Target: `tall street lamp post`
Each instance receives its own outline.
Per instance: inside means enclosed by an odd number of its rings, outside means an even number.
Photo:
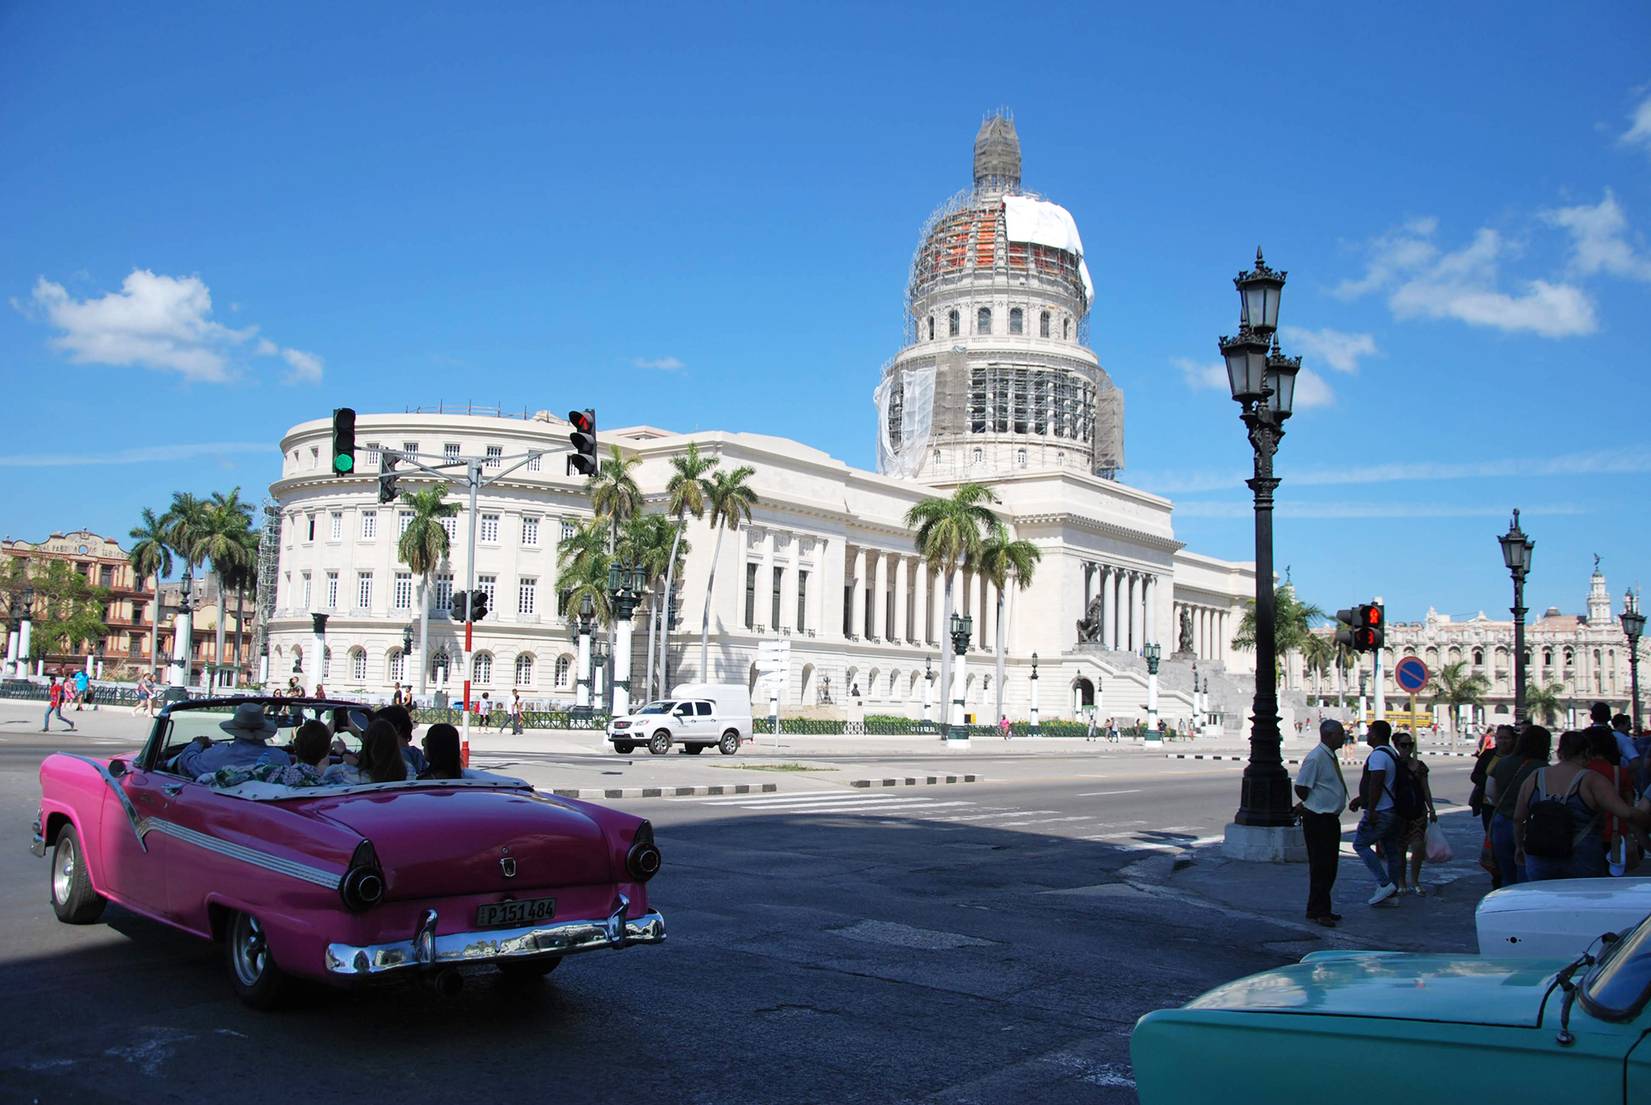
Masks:
[[[1645,624],[1645,615],[1639,611],[1638,595],[1630,589],[1624,596],[1624,609],[1621,615],[1621,622],[1628,640],[1631,690],[1630,714],[1632,731],[1637,736],[1640,732],[1640,697],[1638,679],[1638,648]]]
[[[1236,825],[1268,830],[1285,830],[1293,824],[1290,778],[1282,762],[1277,693],[1273,547],[1273,502],[1280,481],[1273,473],[1273,458],[1284,433],[1283,424],[1292,414],[1294,388],[1301,361],[1281,355],[1276,335],[1280,297],[1287,273],[1268,268],[1258,247],[1254,270],[1238,274],[1234,281],[1242,302],[1239,335],[1221,338],[1219,346],[1227,368],[1231,397],[1238,403],[1254,456],[1254,475],[1247,483],[1254,495],[1256,562],[1256,692],[1254,697],[1249,761],[1244,773]],[[1229,842],[1239,854],[1252,844],[1270,853],[1284,847],[1284,839],[1235,841],[1235,834],[1229,833]],[[1241,832],[1236,837],[1255,837]]]
[[[924,671],[925,687],[925,695],[923,703],[923,722],[927,725],[931,720],[931,705],[933,694],[933,684],[935,677],[930,658],[925,655],[925,667]]]
[[[594,603],[589,593],[583,595],[578,609],[577,630],[578,637],[575,712],[576,716],[588,716],[591,710],[592,664],[591,636],[593,627]]]
[[[1040,732],[1039,693],[1038,655],[1035,651],[1031,656],[1030,695],[1030,735],[1037,736]]]
[[[613,659],[612,698],[612,716],[628,715],[630,704],[630,672],[632,653],[633,614],[641,599],[646,582],[642,568],[633,566],[622,566],[616,562],[610,565],[609,576],[610,594],[614,612],[616,628]]]
[[[20,612],[18,616],[17,635],[13,658],[16,662],[12,673],[15,677],[24,678],[30,675],[32,640],[32,608],[35,596],[32,587],[25,586],[22,590],[19,599]]]
[[[1148,699],[1147,703],[1149,734],[1149,739],[1157,737],[1158,721],[1158,676],[1161,657],[1161,647],[1155,643],[1150,643],[1144,646],[1143,655],[1148,667]]]
[[[953,613],[950,626],[951,640],[955,656],[951,674],[952,684],[949,695],[948,723],[945,734],[949,742],[967,746],[969,733],[965,727],[966,654],[972,635],[972,615]]]
[[[1511,609],[1514,619],[1514,718],[1516,725],[1526,718],[1525,608],[1523,594],[1524,584],[1530,568],[1534,543],[1521,529],[1519,523],[1519,509],[1514,509],[1509,531],[1499,538],[1505,564],[1512,576],[1514,599]]]

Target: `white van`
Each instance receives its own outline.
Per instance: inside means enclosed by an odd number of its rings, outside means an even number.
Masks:
[[[683,684],[676,687],[672,697],[649,702],[629,714],[611,719],[607,727],[608,740],[620,754],[631,753],[637,746],[645,746],[654,755],[666,754],[673,743],[680,745],[685,753],[696,754],[713,745],[724,755],[734,755],[741,742],[752,739],[752,716],[748,688],[734,684]]]

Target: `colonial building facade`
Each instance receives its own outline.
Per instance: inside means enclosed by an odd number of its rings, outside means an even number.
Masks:
[[[1062,207],[1020,189],[1019,145],[1008,119],[986,122],[976,141],[974,187],[944,206],[923,230],[907,294],[907,345],[886,367],[877,390],[879,472],[859,470],[797,441],[741,432],[682,433],[646,426],[602,431],[602,441],[640,460],[634,474],[649,510],[662,510],[673,459],[693,444],[728,468],[750,464],[759,503],[751,523],[723,537],[711,595],[705,594],[717,538],[704,522],[690,524],[679,624],[669,641],[671,680],[753,680],[761,641],[789,639],[792,665],[782,698],[788,710],[848,706],[915,717],[945,696],[929,679],[950,639],[941,615],[944,582],[921,561],[903,517],[911,506],[973,480],[991,485],[1004,523],[1043,553],[1033,583],[1005,596],[1005,712],[1025,718],[1036,695],[1041,717],[1144,717],[1149,696],[1145,646],[1161,646],[1160,716],[1183,725],[1194,713],[1191,663],[1220,676],[1236,701],[1254,659],[1229,645],[1255,581],[1253,567],[1189,553],[1174,536],[1171,502],[1123,483],[1122,393],[1084,342],[1093,291],[1075,223]],[[503,478],[480,493],[476,520],[475,576],[493,611],[478,627],[471,673],[477,688],[542,701],[572,701],[577,677],[573,612],[562,608],[556,576],[559,544],[591,510],[582,480],[563,474],[569,425],[549,413],[523,418],[434,413],[360,414],[356,426],[358,469],[350,479],[331,474],[327,421],[296,425],[282,438],[282,475],[271,487],[281,534],[268,634],[271,680],[283,682],[296,665],[314,683],[312,612],[327,612],[325,682],[329,690],[383,693],[393,684],[457,684],[462,627],[445,616],[452,595],[466,580],[466,516],[452,520],[452,551],[431,582],[431,639],[404,656],[404,640],[416,631],[418,582],[396,551],[409,515],[403,503],[378,504],[376,478],[385,452],[482,459]],[[952,582],[957,610],[973,618],[964,678],[967,709],[984,721],[994,699],[998,598],[987,580],[960,571]],[[708,670],[700,670],[698,632],[708,602],[712,627]],[[639,620],[632,670],[637,688],[645,668],[646,623]],[[512,459],[537,449],[549,454],[508,472]]]
[[[1586,614],[1565,614],[1552,607],[1526,623],[1527,686],[1558,689],[1559,710],[1555,723],[1570,727],[1586,723],[1589,706],[1596,701],[1606,702],[1614,712],[1628,713],[1631,694],[1630,649],[1620,620],[1621,606],[1614,603],[1597,561],[1586,593]],[[1483,612],[1462,622],[1430,609],[1420,622],[1389,622],[1386,634],[1384,682],[1388,706],[1398,705],[1405,696],[1392,680],[1393,665],[1403,656],[1419,656],[1433,675],[1449,664],[1465,663],[1464,673],[1483,677],[1489,686],[1482,705],[1464,708],[1463,724],[1493,724],[1512,721],[1514,696],[1514,628],[1511,618],[1491,619]],[[1318,696],[1336,696],[1335,673],[1312,673],[1302,683]],[[1360,670],[1348,682],[1355,695],[1360,684],[1373,694],[1372,658],[1365,655]],[[1639,648],[1643,676],[1651,678],[1647,658],[1651,651],[1642,637]],[[1419,704],[1428,702],[1435,687],[1428,687],[1418,697]],[[1446,722],[1444,706],[1436,709],[1440,722]]]
[[[53,559],[67,564],[91,585],[107,592],[102,618],[110,633],[101,640],[82,642],[96,661],[101,660],[107,668],[130,668],[132,673],[150,666],[150,619],[155,615],[153,581],[136,579],[125,551],[115,539],[84,530],[52,534],[41,542],[10,538],[0,543],[0,558],[7,562],[19,559],[28,562],[31,574]],[[43,657],[47,671],[84,667],[87,652],[74,653],[57,647]],[[14,596],[7,596],[5,638],[8,650],[20,647],[15,637],[21,622],[21,610],[12,611]],[[37,595],[32,605],[32,634],[43,632],[41,618],[50,616],[43,598]],[[169,625],[162,624],[161,647],[164,656],[171,637]],[[8,651],[7,661],[20,659]]]

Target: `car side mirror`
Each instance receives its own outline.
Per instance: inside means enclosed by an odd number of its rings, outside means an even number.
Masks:
[[[115,758],[110,761],[107,768],[110,775],[115,778],[120,778],[128,773],[128,766],[125,760],[119,758]]]

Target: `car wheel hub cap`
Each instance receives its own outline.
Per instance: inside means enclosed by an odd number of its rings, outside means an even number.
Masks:
[[[246,986],[256,984],[264,973],[267,961],[267,945],[259,922],[255,918],[243,917],[237,926],[235,963],[237,975]]]
[[[65,841],[59,848],[57,868],[53,880],[53,890],[55,898],[59,903],[66,903],[72,888],[76,865],[73,845]]]

